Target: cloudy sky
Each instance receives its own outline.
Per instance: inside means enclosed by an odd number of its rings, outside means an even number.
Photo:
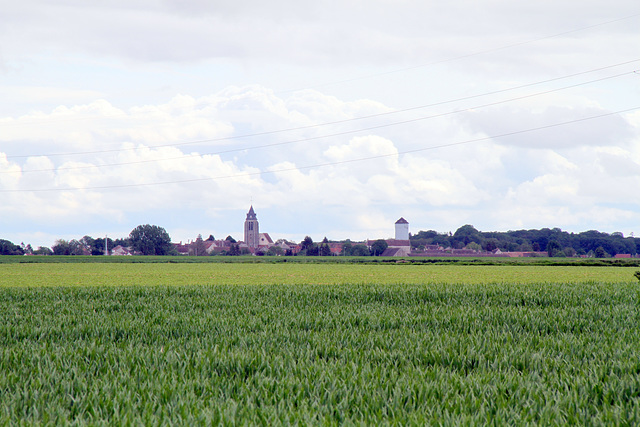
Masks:
[[[244,216],[252,203],[263,230],[275,238],[356,239],[393,237],[393,223],[401,216],[409,221],[411,230],[453,231],[467,223],[485,232],[551,227],[578,232],[592,229],[640,234],[640,6],[633,0],[516,2],[505,0],[358,0],[304,1],[132,0],[92,1],[0,0],[0,238],[50,247],[59,238],[126,237],[135,226],[148,223],[163,226],[175,241],[194,239],[199,233],[222,238],[229,234],[241,240]]]

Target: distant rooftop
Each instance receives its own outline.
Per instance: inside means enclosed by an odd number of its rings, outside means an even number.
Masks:
[[[408,221],[406,220],[402,217],[394,224],[408,224]]]

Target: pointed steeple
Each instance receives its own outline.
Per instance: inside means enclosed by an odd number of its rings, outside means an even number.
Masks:
[[[255,213],[252,204],[249,211],[247,214],[246,220],[257,220],[257,217]]]
[[[252,204],[249,211],[247,214],[246,219],[244,225],[244,243],[248,246],[250,251],[254,251],[258,248],[259,244],[259,224],[254,210]]]

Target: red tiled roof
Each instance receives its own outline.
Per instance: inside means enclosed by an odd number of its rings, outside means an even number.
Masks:
[[[631,254],[617,254],[613,257],[616,258],[631,258]]]

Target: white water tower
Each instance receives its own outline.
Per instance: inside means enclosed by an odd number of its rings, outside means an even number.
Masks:
[[[395,224],[395,240],[403,240],[408,241],[409,239],[409,223],[405,219],[401,217]]]

